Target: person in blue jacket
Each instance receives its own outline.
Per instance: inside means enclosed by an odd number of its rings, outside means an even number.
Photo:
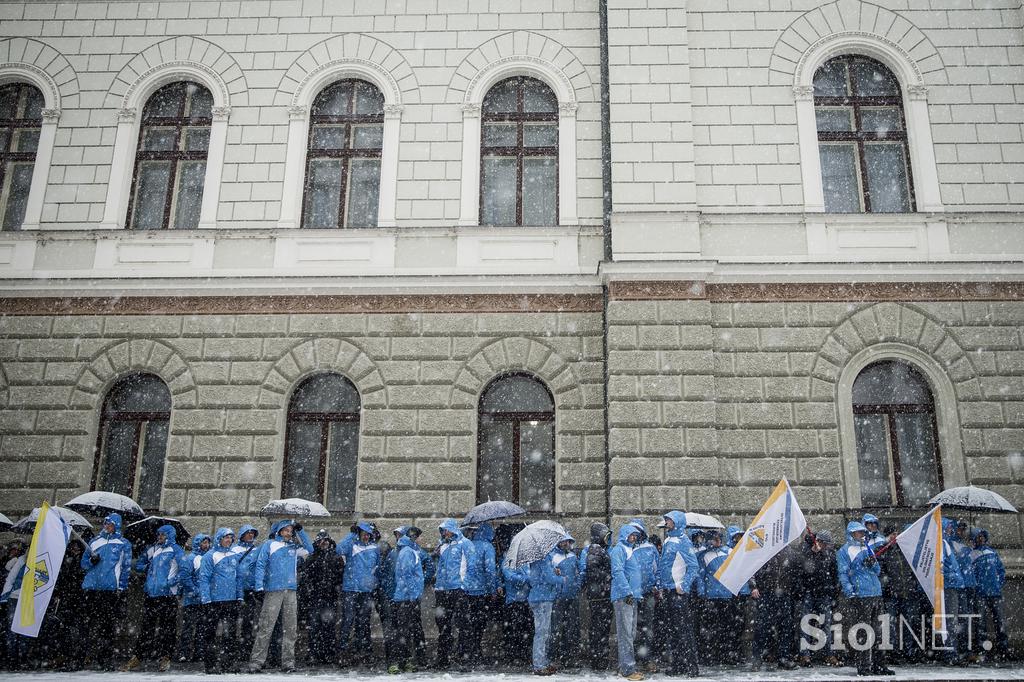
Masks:
[[[297,563],[312,553],[312,545],[302,526],[291,520],[279,520],[273,524],[268,540],[261,545],[254,569],[253,577],[255,589],[264,593],[258,628],[249,663],[249,673],[259,672],[265,664],[271,637],[279,617],[282,623],[281,668],[284,672],[295,671],[295,645],[297,624]]]
[[[655,635],[657,594],[657,577],[659,557],[659,551],[651,541],[645,525],[641,519],[635,518],[629,522],[640,530],[641,535],[634,550],[636,559],[641,571],[641,578],[643,597],[637,604],[637,620],[635,644],[635,652],[638,666],[646,668],[650,672],[657,672],[655,650],[657,646]]]
[[[440,542],[436,550],[435,597],[434,615],[438,630],[437,652],[435,662],[436,669],[447,669],[453,654],[461,667],[466,665],[469,657],[478,654],[466,647],[469,625],[465,597],[465,591],[469,568],[474,561],[475,549],[471,541],[464,537],[456,521],[450,518],[442,521],[438,527]],[[458,649],[455,645],[456,630],[458,634]]]
[[[254,569],[260,546],[257,540],[259,533],[258,529],[251,525],[245,524],[239,528],[237,541],[232,550],[240,555],[238,569],[243,581],[243,602],[239,608],[239,636],[238,652],[244,657],[251,651],[256,634],[256,630],[262,603],[262,592],[255,591],[254,576]]]
[[[1008,637],[1005,625],[1002,591],[1006,574],[1003,563],[999,555],[989,544],[989,535],[987,530],[976,528],[970,533],[974,547],[970,559],[975,578],[979,608],[979,639],[983,647],[985,642],[991,643],[996,661],[1004,661],[1009,655]],[[991,627],[988,621],[991,616]]]
[[[703,638],[700,649],[706,652],[710,662],[730,661],[738,663],[741,637],[745,629],[745,619],[739,599],[720,583],[714,576],[729,554],[730,548],[723,545],[720,531],[713,529],[705,533],[706,547],[696,555],[699,573],[695,583],[701,606],[698,617]]]
[[[957,520],[949,541],[952,550],[956,556],[961,572],[964,585],[960,591],[958,600],[959,612],[964,618],[958,619],[959,635],[957,642],[961,657],[966,657],[971,662],[976,662],[978,658],[977,653],[968,649],[976,649],[979,644],[973,637],[966,637],[964,631],[967,626],[967,615],[979,614],[976,580],[971,559],[973,549],[969,535],[969,527],[966,521]]]
[[[868,543],[868,529],[859,521],[850,521],[847,526],[847,541],[837,553],[837,572],[841,588],[848,601],[849,616],[843,619],[848,628],[858,624],[865,624],[873,630],[876,646],[881,640],[879,616],[882,608],[882,592],[879,577],[881,571],[877,558]],[[885,666],[883,653],[872,646],[856,653],[857,675],[893,675],[893,671]]]
[[[697,578],[699,569],[692,545],[686,534],[686,518],[683,512],[674,509],[663,515],[663,521],[658,525],[665,529],[666,537],[663,543],[658,566],[658,588],[664,592],[662,607],[666,612],[663,622],[669,625],[668,646],[671,659],[670,675],[687,675],[692,677],[699,675],[692,615],[689,606],[689,597],[692,585]]]
[[[205,659],[206,643],[202,635],[205,630],[204,618],[206,613],[202,608],[196,580],[202,557],[212,546],[212,537],[203,533],[197,533],[191,540],[191,551],[184,556],[180,585],[182,600],[182,621],[181,632],[178,643],[178,662],[197,662]]]
[[[635,643],[637,623],[637,609],[639,601],[643,598],[642,579],[642,569],[636,558],[634,549],[643,533],[639,528],[631,524],[625,524],[619,530],[616,543],[609,552],[611,568],[611,599],[615,613],[615,626],[618,652],[619,672],[633,682],[644,679],[644,675],[637,668],[635,653]]]
[[[126,597],[132,563],[132,545],[120,535],[122,520],[120,514],[112,513],[104,519],[101,532],[90,541],[88,551],[82,554],[81,566],[86,572],[82,585],[83,593],[83,614],[85,618],[87,635],[93,646],[92,662],[103,669],[112,670],[121,653],[118,645],[122,640],[117,631],[118,625],[124,623]]]
[[[504,606],[502,618],[503,626],[502,634],[503,658],[513,665],[524,665],[530,660],[531,646],[533,635],[532,619],[528,602],[530,588],[528,566],[521,566],[515,569],[503,564],[501,570],[504,586]]]
[[[417,543],[405,533],[399,536],[397,547],[390,553],[396,555],[394,563],[394,588],[392,594],[393,603],[392,608],[393,626],[396,632],[395,641],[389,651],[391,658],[388,662],[388,673],[395,674],[401,671],[414,672],[417,641],[415,622],[420,618],[419,604],[424,588],[424,574],[422,560]]]
[[[244,597],[244,577],[238,570],[241,555],[233,550],[235,535],[231,528],[221,527],[215,532],[213,549],[202,557],[196,580],[201,603],[207,612],[205,639],[207,643],[206,654],[204,658],[206,674],[216,674],[238,669],[237,637],[236,628],[239,606]]]
[[[494,615],[492,607],[496,607],[496,600],[500,588],[494,543],[494,530],[490,523],[484,523],[472,531],[470,538],[474,549],[474,559],[469,565],[465,590],[468,628],[468,635],[466,645],[470,651],[480,651],[483,632]],[[477,655],[463,664],[471,668],[480,660]]]
[[[26,547],[20,547],[20,554],[6,561],[6,573],[0,593],[0,614],[4,619],[0,632],[0,661],[4,664],[1,669],[18,670],[29,665],[32,639],[13,631],[12,626],[18,607],[26,568]]]
[[[554,603],[565,582],[553,560],[555,553],[560,550],[557,546],[548,555],[529,564],[529,579],[530,589],[528,599],[533,616],[534,626],[534,633],[532,649],[532,668],[535,675],[551,675],[557,670],[551,663],[549,655],[549,645],[551,633],[551,619]],[[559,544],[567,543],[572,539],[567,535]]]
[[[339,644],[339,665],[357,665],[368,661],[372,656],[372,642],[370,632],[370,618],[373,608],[372,594],[377,587],[381,556],[379,547],[373,538],[373,528],[367,521],[360,521],[354,530],[341,540],[336,549],[336,554],[344,560],[345,567],[342,585],[342,614]]]
[[[552,614],[552,634],[549,651],[550,657],[559,668],[575,667],[580,657],[580,627],[579,594],[582,584],[581,564],[575,550],[575,541],[571,538],[559,543],[552,555],[552,562],[563,581],[554,603]]]
[[[130,671],[140,667],[142,658],[159,659],[159,671],[164,672],[169,670],[176,643],[178,600],[185,559],[183,550],[176,542],[176,529],[170,525],[163,525],[158,528],[156,542],[141,555],[135,565],[135,570],[146,574],[144,590],[145,596],[139,636],[136,642],[135,653],[123,667],[122,671]]]
[[[944,656],[946,664],[951,666],[960,665],[964,659],[965,639],[963,630],[965,620],[962,616],[967,616],[965,592],[966,582],[963,569],[953,543],[957,534],[956,522],[952,519],[942,518],[943,534],[943,571],[944,595],[947,633],[944,642]]]
[[[422,669],[429,665],[425,633],[422,622],[422,599],[415,602],[416,617],[412,619],[412,625],[414,629],[415,641],[415,666]],[[419,543],[419,539],[422,534],[422,530],[414,525],[406,528],[405,534],[414,541],[414,547],[420,557],[421,565],[424,575],[424,586],[431,585],[434,580],[436,567],[433,557]]]

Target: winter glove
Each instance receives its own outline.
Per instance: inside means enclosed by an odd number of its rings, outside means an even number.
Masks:
[[[97,554],[93,554],[91,555],[90,556],[90,561],[92,564],[94,566],[99,564],[101,560],[99,556]]]
[[[624,600],[627,605],[632,606],[634,605],[634,596],[630,595],[624,598]]]
[[[298,523],[294,524],[293,529],[296,534],[302,531],[303,527],[301,523]]]
[[[866,558],[865,557],[864,564],[865,566],[870,567],[869,568],[874,566],[877,562],[876,558],[874,556],[870,556]]]

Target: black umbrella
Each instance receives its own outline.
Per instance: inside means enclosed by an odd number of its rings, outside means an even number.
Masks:
[[[180,521],[173,518],[151,516],[130,524],[123,529],[123,537],[137,546],[147,546],[156,542],[158,530],[161,526],[170,525],[176,530],[176,543],[186,547],[191,535]]]

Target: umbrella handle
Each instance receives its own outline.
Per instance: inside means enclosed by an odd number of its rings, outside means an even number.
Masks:
[[[69,531],[70,529],[72,535],[81,542],[91,557],[98,556],[93,551],[90,546],[72,526],[68,525]]]

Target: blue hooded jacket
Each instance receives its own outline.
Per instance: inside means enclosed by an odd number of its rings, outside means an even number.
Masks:
[[[283,541],[278,534],[285,526],[294,526],[295,522],[291,520],[279,520],[272,526],[269,538],[260,547],[253,573],[254,590],[271,592],[289,590],[293,591],[297,589],[297,572],[298,562],[311,554],[313,549],[305,530],[301,530],[294,534],[292,543]]]
[[[102,591],[119,591],[127,589],[132,565],[132,551],[131,544],[121,536],[122,519],[119,514],[113,513],[104,518],[104,525],[109,522],[114,525],[114,532],[101,531],[89,544],[90,552],[84,552],[80,562],[81,568],[86,571],[82,586],[83,590]],[[92,561],[93,556],[99,557],[95,566]]]
[[[701,579],[697,581],[697,593],[704,598],[718,600],[732,599],[734,595],[716,579],[715,575],[728,556],[730,550],[726,545],[712,546],[709,541],[709,545],[696,556],[701,573]],[[746,583],[743,588],[748,591]],[[720,537],[717,533],[714,537]]]
[[[469,567],[465,589],[467,594],[473,596],[484,596],[496,593],[500,585],[497,570],[495,549],[493,543],[494,531],[491,525],[487,523],[482,523],[473,534],[472,544],[474,549],[474,560]]]
[[[196,580],[202,557],[206,553],[199,548],[203,541],[209,539],[212,544],[212,539],[208,534],[198,533],[191,540],[191,551],[185,555],[182,568],[181,582],[182,606],[193,606],[201,603]]]
[[[418,601],[422,595],[424,588],[424,573],[418,545],[412,538],[403,535],[398,541],[397,548],[390,553],[397,555],[394,565],[394,587],[393,600],[397,602]]]
[[[972,551],[970,557],[972,567],[975,577],[977,592],[984,597],[993,598],[1002,597],[1002,589],[1005,582],[1005,568],[997,552],[986,544]],[[975,529],[971,535],[972,539],[982,536],[988,541],[988,532],[981,529]]]
[[[950,519],[943,519],[943,576],[945,589],[964,589],[966,584],[962,567],[951,540],[955,536],[956,528],[956,522]]]
[[[635,558],[641,573],[641,587],[643,595],[647,595],[657,588],[659,555],[658,549],[649,541],[646,528],[641,519],[632,519],[630,523],[641,531],[641,537],[634,549]]]
[[[847,527],[847,541],[837,553],[837,566],[838,576],[844,595],[849,598],[859,598],[878,597],[882,595],[881,585],[879,577],[881,570],[879,563],[876,559],[870,566],[865,563],[873,555],[865,540],[858,543],[853,537],[853,532],[860,531],[867,532],[865,526],[857,521],[850,521]]]
[[[202,557],[196,580],[201,602],[205,604],[213,602],[229,602],[243,599],[243,576],[239,574],[238,568],[240,557],[233,547],[224,548],[220,546],[221,540],[227,535],[235,535],[230,528],[222,527],[215,532],[213,548]]]
[[[145,592],[150,597],[157,597],[176,596],[180,590],[180,585],[185,559],[184,553],[180,546],[176,544],[176,531],[172,525],[164,525],[158,528],[158,532],[166,535],[166,541],[161,544],[153,544],[140,556],[135,565],[135,571],[146,573]]]
[[[574,600],[578,595],[582,584],[583,576],[581,570],[581,565],[578,556],[571,546],[565,553],[557,547],[549,555],[553,566],[559,570],[560,577],[563,581],[556,599],[565,600]]]
[[[512,569],[504,565],[501,569],[504,580],[505,598],[505,604],[527,602],[530,590],[529,575],[529,566],[522,566],[517,569]]]
[[[957,531],[957,521],[944,519],[943,522],[943,530],[953,552],[956,556],[962,577],[963,587],[967,589],[974,589],[976,586],[976,580],[972,566],[971,557],[972,549],[966,544],[960,541]]]
[[[472,542],[463,536],[455,520],[450,518],[444,520],[439,526],[439,531],[443,530],[453,533],[454,537],[449,540],[442,541],[437,548],[439,555],[437,561],[435,579],[435,590],[445,591],[450,590],[465,590],[469,569],[474,560],[475,550]]]
[[[685,514],[679,511],[670,511],[663,516],[667,519],[671,519],[675,526],[673,530],[669,531],[663,544],[659,564],[658,587],[665,590],[674,590],[681,594],[688,594],[698,574],[698,565],[691,541],[686,534],[686,521]]]
[[[343,591],[365,593],[372,592],[376,589],[378,582],[378,573],[381,559],[380,548],[372,539],[373,529],[368,522],[362,521],[357,524],[358,530],[371,534],[371,539],[366,543],[360,542],[357,532],[351,532],[337,545],[336,554],[345,559],[345,567],[342,585]]]
[[[528,602],[532,604],[555,601],[559,594],[566,579],[556,574],[552,555],[559,550],[556,548],[543,559],[532,562],[529,566],[529,581],[530,587]]]
[[[611,567],[611,601],[620,601],[630,596],[638,600],[643,598],[641,568],[637,561],[634,547],[628,543],[628,537],[632,534],[642,535],[642,530],[631,524],[625,524],[619,530],[617,543],[608,551]]]
[[[238,568],[245,591],[251,591],[255,589],[254,580],[254,567],[258,557],[260,544],[256,540],[259,535],[258,529],[251,525],[245,524],[239,529],[233,551],[240,555]],[[249,531],[255,531],[254,539],[251,543],[242,541],[242,537]]]

